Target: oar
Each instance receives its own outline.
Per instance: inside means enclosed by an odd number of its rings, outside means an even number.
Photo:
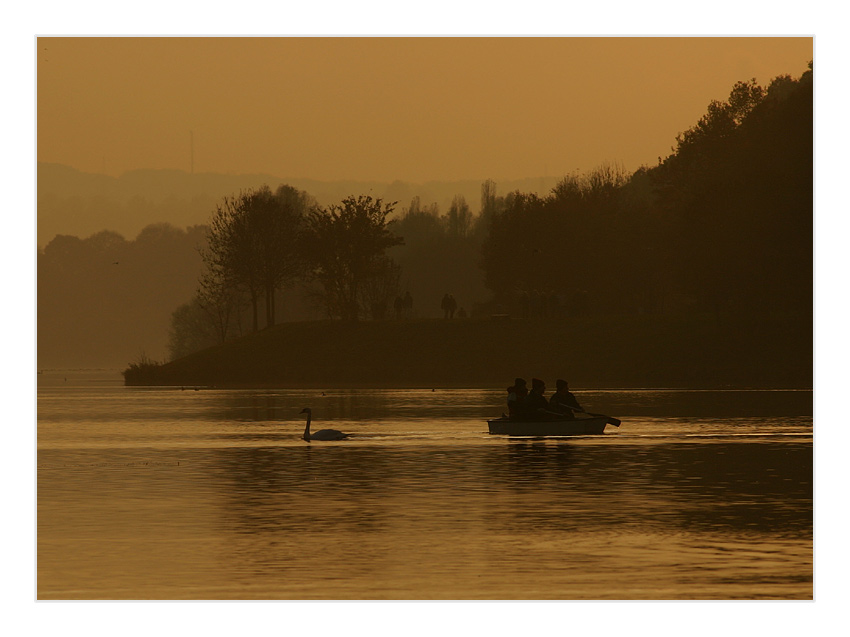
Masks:
[[[621,425],[621,420],[606,415],[588,412],[582,408],[578,408],[566,405],[571,410],[579,412],[584,413],[592,417],[602,418],[606,418],[606,423],[618,427]]]

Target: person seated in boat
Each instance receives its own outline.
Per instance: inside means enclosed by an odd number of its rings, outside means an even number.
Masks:
[[[551,416],[549,412],[549,404],[547,400],[544,396],[545,390],[545,383],[542,379],[532,378],[532,388],[522,405],[522,416],[525,418],[539,419]]]
[[[518,416],[522,410],[523,403],[528,394],[527,384],[525,380],[521,378],[516,378],[513,386],[507,388],[508,396],[507,400],[509,416],[514,417]]]
[[[569,390],[568,383],[562,379],[556,380],[556,392],[549,398],[549,411],[562,414],[568,419],[573,419],[575,410],[584,411],[575,397]]]

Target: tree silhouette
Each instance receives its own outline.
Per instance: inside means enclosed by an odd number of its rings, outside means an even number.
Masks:
[[[265,300],[266,326],[275,324],[275,293],[282,286],[291,285],[304,270],[299,243],[306,213],[312,203],[308,195],[288,186],[282,186],[273,194],[266,185],[257,190],[245,192],[236,197],[227,197],[218,205],[210,223],[208,244],[202,255],[210,276],[218,281],[243,287],[249,296],[252,310],[252,330],[258,330],[259,300],[262,295]]]
[[[750,82],[738,82],[726,102],[713,102],[698,124],[679,136],[677,150],[654,170],[652,176],[659,188],[658,206],[676,215],[679,241],[671,246],[681,274],[681,289],[701,306],[718,312],[724,309],[757,310],[804,308],[811,303],[812,281],[813,109],[811,69],[795,82],[786,76],[777,77],[766,90]]]
[[[651,169],[644,167],[630,175],[614,164],[604,164],[585,175],[566,175],[545,198],[516,191],[497,199],[490,181],[482,187],[482,213],[502,202],[487,224],[487,236],[482,248],[482,266],[495,302],[532,315],[536,300],[554,294],[576,299],[595,311],[634,312],[673,310],[762,313],[778,310],[809,315],[812,295],[813,93],[811,68],[797,80],[781,75],[765,89],[752,80],[734,84],[726,101],[711,101],[703,118],[679,136],[673,153]]]
[[[472,227],[472,214],[468,205],[465,199],[462,195],[456,195],[453,199],[450,207],[445,217],[444,222],[449,236],[464,238],[470,234]]]
[[[329,316],[353,321],[358,319],[369,304],[366,299],[367,284],[377,277],[387,276],[390,267],[384,253],[389,248],[403,243],[403,239],[390,232],[387,216],[393,211],[396,202],[386,204],[380,199],[362,195],[345,198],[340,205],[331,205],[323,209],[313,208],[307,217],[304,245],[312,276],[321,283],[323,299]]]

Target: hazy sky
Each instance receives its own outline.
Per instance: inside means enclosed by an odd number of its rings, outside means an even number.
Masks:
[[[630,171],[668,155],[678,133],[697,122],[712,99],[726,99],[734,82],[755,77],[763,86],[780,73],[799,77],[813,57],[813,38],[595,38],[589,37],[489,38],[48,38],[37,39],[37,160],[62,163],[84,171],[117,175],[136,168],[191,168],[193,132],[195,172],[265,173],[294,178],[420,181],[551,176],[590,169],[605,161],[618,162]]]

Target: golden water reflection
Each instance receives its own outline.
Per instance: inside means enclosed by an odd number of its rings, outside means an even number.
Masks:
[[[286,394],[100,390],[99,401],[49,392],[39,396],[38,473],[38,597],[42,599],[812,599],[813,491],[812,422],[795,407],[787,417],[772,402],[761,416],[734,418],[682,415],[641,417],[618,411],[624,427],[600,437],[539,440],[488,436],[478,413],[492,411],[488,392],[459,390],[429,410],[427,392],[381,396],[343,396],[322,406],[322,419],[356,435],[349,442],[308,444],[298,439],[304,423],[292,411],[305,397]],[[608,401],[628,403],[629,397],[612,396]]]

